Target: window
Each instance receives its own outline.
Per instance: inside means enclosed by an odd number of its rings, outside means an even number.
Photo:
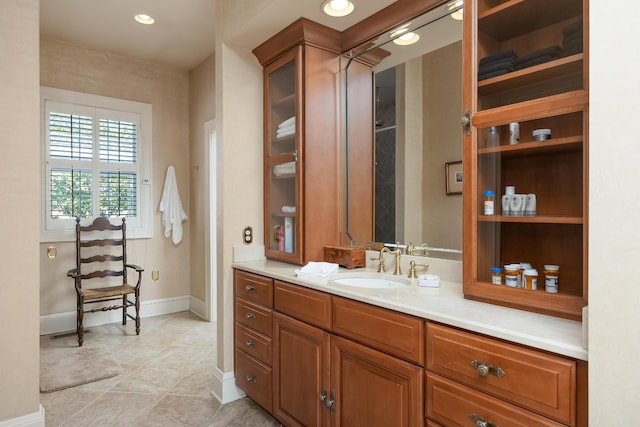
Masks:
[[[151,175],[151,106],[147,104],[51,88],[42,87],[42,101],[43,181],[43,215],[41,241],[63,241],[75,239],[75,220],[77,216],[88,219],[103,216],[119,222],[121,217],[127,217],[127,231],[131,238],[152,236]]]

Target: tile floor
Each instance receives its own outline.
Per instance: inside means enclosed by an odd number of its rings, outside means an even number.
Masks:
[[[95,427],[121,425],[138,426],[279,426],[281,425],[248,398],[242,399],[223,405],[211,394],[216,357],[216,334],[215,325],[204,321],[189,311],[141,319],[141,335],[136,337],[133,325],[110,324],[91,328],[85,334],[85,343],[99,343],[107,345],[124,370],[121,375],[100,381],[51,393],[41,393],[40,400],[45,409],[46,426],[90,426]],[[78,346],[75,334],[53,340],[50,336],[41,336],[40,347]]]

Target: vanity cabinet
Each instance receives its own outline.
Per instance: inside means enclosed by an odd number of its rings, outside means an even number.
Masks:
[[[582,308],[587,304],[588,108],[588,0],[568,0],[560,2],[549,0],[465,1],[464,8],[464,105],[469,108],[470,126],[466,128],[463,164],[464,170],[464,293],[466,298],[577,320],[581,320]],[[528,262],[538,273],[536,290],[492,284],[491,268]],[[535,209],[518,209],[518,198],[506,204],[510,209],[502,209],[502,199],[507,186],[514,186],[516,195],[535,195]],[[560,270],[557,293],[545,288],[544,265],[558,265]],[[485,216],[482,197],[487,190],[496,194],[494,213]],[[550,139],[533,138],[534,130],[550,129]],[[519,126],[519,143],[509,137],[513,122]],[[498,140],[489,137],[489,132],[498,130]]]
[[[340,33],[305,19],[300,19],[253,50],[254,54],[264,68],[264,239],[267,258],[303,265],[310,260],[323,260],[323,246],[340,244],[340,199],[335,195],[340,194],[339,120],[338,111],[339,56],[341,48]]]
[[[235,311],[234,340],[235,350],[234,354],[236,385],[257,403],[268,411],[272,411],[273,376],[272,371],[272,361],[273,351],[272,347],[273,301],[273,279],[234,269],[234,291]]]
[[[564,426],[586,425],[586,402],[584,390],[586,386],[586,367],[578,361],[437,324],[427,321],[426,408],[427,417],[448,426],[482,425]],[[492,424],[477,424],[485,422]]]
[[[422,319],[276,280],[273,284],[273,357],[270,365],[245,351],[245,336],[237,337],[240,329],[236,328],[236,365],[236,384],[286,426],[336,426],[369,425],[424,426],[424,323]],[[272,371],[272,408],[256,399],[263,397],[260,392],[256,393],[257,384],[267,384],[258,377],[255,383],[246,381],[247,374],[254,378],[261,373],[265,370],[263,377]],[[248,373],[242,364],[251,357],[253,371]],[[235,279],[243,282],[246,273],[239,275],[236,269]],[[241,307],[236,293],[236,308]],[[244,289],[243,285],[236,284],[236,289]],[[243,318],[242,311],[235,318]]]

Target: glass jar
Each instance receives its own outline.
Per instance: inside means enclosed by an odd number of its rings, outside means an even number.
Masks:
[[[486,146],[489,147],[496,147],[500,145],[500,135],[497,126],[492,126],[489,128],[489,132],[486,141]]]

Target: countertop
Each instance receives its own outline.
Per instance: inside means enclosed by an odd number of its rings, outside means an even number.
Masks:
[[[381,274],[370,268],[364,268],[349,270],[343,268],[326,279],[303,279],[296,276],[295,270],[301,267],[285,263],[268,260],[234,262],[233,268],[262,275],[276,279],[400,312],[539,349],[582,360],[588,360],[588,352],[582,345],[582,323],[575,321],[464,299],[461,282],[441,281],[439,288],[418,287],[417,279],[401,279],[411,283],[399,289],[373,289],[334,284],[333,280],[355,274],[366,276],[396,278],[391,273]]]

